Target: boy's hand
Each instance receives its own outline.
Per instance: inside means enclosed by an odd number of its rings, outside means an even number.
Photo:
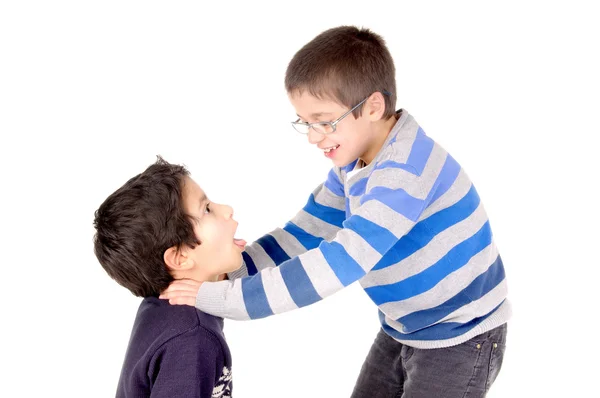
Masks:
[[[168,299],[170,304],[195,306],[196,298],[197,294],[202,283],[191,279],[182,279],[173,281],[165,291],[163,291],[159,298],[164,299]]]

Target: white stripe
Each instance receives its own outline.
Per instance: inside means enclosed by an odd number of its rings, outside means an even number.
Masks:
[[[327,297],[333,293],[340,290],[344,287],[327,262],[320,250],[312,250],[307,252],[299,257],[309,278],[312,283],[314,288],[321,298]]]
[[[445,302],[467,287],[470,283],[480,275],[486,272],[498,257],[498,248],[493,242],[471,258],[469,262],[454,272],[449,274],[431,289],[416,296],[400,301],[386,303],[381,305],[380,308],[383,312],[394,319],[398,319],[416,311],[433,308]]]
[[[281,270],[279,267],[273,268],[261,273],[262,281],[265,293],[270,306],[274,313],[280,313],[298,308],[294,302],[281,275]]]
[[[470,216],[441,232],[432,239],[427,245],[401,261],[395,264],[382,269],[371,271],[361,282],[364,288],[395,283],[396,283],[421,272],[437,262],[458,244],[471,237],[480,230],[488,219],[482,204],[480,203],[478,207]]]

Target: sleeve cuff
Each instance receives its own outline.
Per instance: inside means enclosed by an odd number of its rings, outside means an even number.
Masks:
[[[220,317],[226,317],[225,308],[227,290],[230,284],[230,281],[221,281],[219,282],[206,282],[202,283],[197,294],[195,307],[208,314]]]

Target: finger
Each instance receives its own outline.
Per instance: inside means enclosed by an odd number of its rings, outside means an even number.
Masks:
[[[187,297],[176,297],[169,300],[169,303],[173,305],[183,305],[194,306],[195,304],[195,298]]]
[[[158,297],[162,299],[167,299],[179,297],[195,297],[195,293],[193,291],[183,290],[166,290]]]
[[[197,291],[199,288],[199,286],[196,286],[188,284],[182,284],[174,282],[166,288],[163,292],[174,291],[188,291],[192,292],[193,291]]]
[[[199,286],[200,284],[201,283],[191,279],[178,279],[171,283],[173,284],[177,284],[193,286]]]

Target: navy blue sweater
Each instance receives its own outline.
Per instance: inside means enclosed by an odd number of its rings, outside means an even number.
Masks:
[[[116,396],[120,398],[124,397],[230,397],[232,385],[231,378],[231,356],[223,334],[223,319],[206,314],[190,306],[170,305],[167,300],[150,297],[143,300],[138,310],[121,373]]]

